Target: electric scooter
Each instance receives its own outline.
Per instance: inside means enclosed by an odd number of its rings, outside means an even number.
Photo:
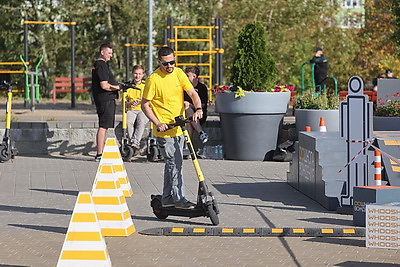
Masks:
[[[6,118],[5,123],[6,123],[5,132],[2,143],[0,143],[0,162],[4,162],[14,158],[17,153],[17,149],[15,147],[15,142],[11,140],[10,131],[11,125],[12,103],[12,86],[18,83],[14,82],[11,82],[3,81],[0,84],[0,90],[7,90],[6,114]]]
[[[127,91],[130,87],[131,88],[138,90],[142,90],[141,89],[135,86],[130,82],[122,83],[124,82],[118,82],[122,89],[122,134],[120,150],[121,156],[122,157],[124,161],[129,162],[131,159],[134,153],[133,149],[131,145],[129,135],[128,137],[127,124]],[[140,103],[139,102],[138,100],[136,104]]]
[[[209,217],[213,225],[219,225],[219,220],[218,216],[219,212],[218,206],[215,198],[212,193],[208,189],[202,171],[201,171],[197,157],[190,139],[189,134],[185,126],[185,123],[190,122],[192,118],[191,117],[186,119],[182,116],[175,117],[175,123],[168,125],[170,129],[171,128],[179,126],[182,130],[185,138],[185,141],[189,150],[192,161],[198,178],[199,184],[197,199],[197,203],[195,208],[189,210],[172,207],[163,207],[161,201],[162,195],[151,195],[151,206],[156,217],[160,219],[166,219],[169,215],[178,216],[188,217],[190,218],[204,216]]]

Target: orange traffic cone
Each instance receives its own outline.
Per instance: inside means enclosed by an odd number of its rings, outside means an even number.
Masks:
[[[311,127],[310,126],[306,126],[305,129],[306,132],[311,132]]]
[[[325,122],[324,117],[320,117],[319,131],[322,132],[327,132],[327,130]]]

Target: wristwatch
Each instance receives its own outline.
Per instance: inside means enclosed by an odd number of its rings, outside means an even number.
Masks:
[[[195,111],[202,110],[202,109],[203,108],[199,107],[195,109]]]

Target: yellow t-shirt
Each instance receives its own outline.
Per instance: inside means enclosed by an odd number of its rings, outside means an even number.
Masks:
[[[134,107],[134,108],[130,106],[129,105],[128,110],[141,110],[141,107],[140,102],[141,102],[140,98],[142,97],[145,85],[143,81],[140,85],[134,85],[142,90],[139,90],[131,88],[127,89],[127,102],[131,102],[137,100],[139,101],[139,104]]]
[[[184,92],[194,88],[193,86],[182,69],[175,67],[173,72],[169,74],[165,74],[159,69],[153,72],[146,80],[143,94],[143,98],[151,101],[151,106],[155,115],[161,123],[171,124],[175,122],[175,117],[182,115],[184,115]],[[165,132],[152,131],[156,137],[162,137],[166,138],[179,136],[183,133],[180,127],[175,127]]]

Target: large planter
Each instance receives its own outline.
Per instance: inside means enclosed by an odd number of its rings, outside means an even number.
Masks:
[[[320,117],[324,117],[324,120],[326,125],[327,131],[339,131],[339,110],[323,110],[301,109],[295,109],[296,129],[298,134],[299,131],[304,131],[306,126],[310,126],[312,131],[319,131]]]
[[[235,98],[233,92],[225,92],[216,94],[216,110],[220,115],[223,142],[225,151],[225,158],[233,160],[256,161],[271,160],[274,152],[277,146],[278,137],[284,116],[287,110],[287,106],[290,99],[290,92],[246,92],[244,97]]]
[[[400,117],[385,117],[373,116],[373,130],[376,131],[400,131]]]

